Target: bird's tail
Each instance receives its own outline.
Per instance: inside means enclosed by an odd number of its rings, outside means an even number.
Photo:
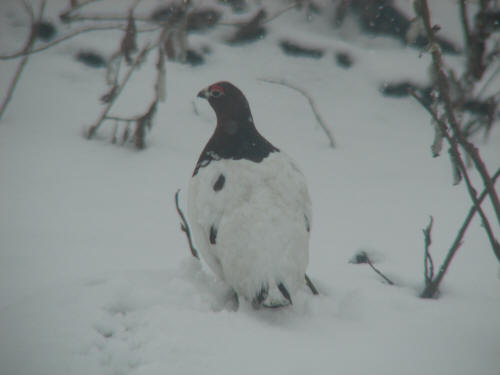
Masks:
[[[292,303],[291,295],[286,287],[283,282],[279,282],[274,284],[270,287],[269,285],[263,286],[253,299],[252,301],[252,305],[255,309],[259,309],[261,307],[272,308],[276,308],[291,305]]]

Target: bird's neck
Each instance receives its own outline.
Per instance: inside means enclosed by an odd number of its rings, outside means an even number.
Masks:
[[[222,159],[228,159],[237,160],[244,159],[255,162],[260,162],[271,153],[280,151],[263,137],[257,130],[250,115],[245,120],[241,119],[238,121],[246,121],[245,123],[237,122],[234,118],[230,119],[226,118],[218,118],[217,126],[212,136],[206,145],[199,158],[192,176],[197,174],[199,169],[209,165],[212,161]]]
[[[244,116],[233,118],[218,117],[217,126],[208,144],[207,145],[208,149],[212,150],[222,158],[258,160],[266,156],[271,152],[278,150],[259,133],[254,124],[251,114],[249,113]]]
[[[235,114],[225,114],[217,113],[217,122],[216,131],[221,135],[220,133],[224,133],[224,135],[234,136],[241,131],[246,134],[251,134],[257,131],[254,124],[253,118],[250,111],[245,111]]]

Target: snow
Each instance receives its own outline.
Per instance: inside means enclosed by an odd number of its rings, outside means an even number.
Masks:
[[[500,368],[499,267],[476,217],[444,281],[439,300],[419,300],[418,293],[423,287],[423,230],[432,214],[435,218],[432,249],[436,265],[441,262],[470,206],[464,184],[453,187],[448,156],[432,159],[429,149],[433,136],[427,113],[411,99],[397,100],[382,97],[377,90],[385,80],[408,79],[424,81],[430,57],[392,42],[372,43],[363,35],[348,43],[316,19],[303,30],[304,16],[289,12],[271,22],[269,35],[262,41],[242,47],[231,47],[216,41],[228,28],[189,37],[193,45],[209,44],[213,49],[205,65],[194,68],[174,63],[167,63],[167,101],[159,106],[154,128],[147,138],[148,148],[143,152],[110,144],[111,125],[105,124],[94,141],[85,140],[81,133],[96,119],[100,109],[98,98],[105,90],[103,71],[86,68],[72,59],[76,50],[89,47],[110,52],[117,46],[121,34],[113,32],[83,35],[31,57],[0,126],[0,374],[305,374],[498,374]],[[307,179],[313,205],[314,225],[311,233],[309,274],[321,293],[316,297],[305,291],[297,296],[293,306],[278,310],[254,310],[246,303],[235,313],[224,306],[225,288],[205,265],[191,259],[174,205],[174,192],[182,188],[181,202],[184,208],[188,182],[199,153],[213,130],[214,116],[207,103],[194,98],[200,89],[219,80],[231,81],[245,92],[258,128],[272,143],[294,157]],[[331,50],[349,49],[356,61],[349,71],[336,66],[330,51],[320,60],[284,56],[275,42],[297,32],[302,40],[313,40]],[[153,95],[154,55],[131,82],[113,112],[125,116],[146,110]],[[0,54],[9,52],[22,45],[28,21],[18,1],[4,0],[0,6]],[[257,80],[270,77],[286,79],[308,90],[335,135],[337,147],[331,150],[306,101],[298,92]],[[500,133],[494,128],[487,144],[478,143],[490,172],[498,168]],[[349,259],[362,248],[397,285],[388,287],[368,266],[349,264]],[[451,14],[457,14],[456,1],[446,0],[433,7],[445,33]],[[3,61],[0,66],[0,87],[6,88],[17,64]],[[67,2],[52,0],[46,9],[52,20]],[[109,0],[99,5],[122,10],[122,1]],[[500,227],[492,220],[495,236],[500,237]]]

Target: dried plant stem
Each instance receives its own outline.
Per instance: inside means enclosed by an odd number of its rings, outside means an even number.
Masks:
[[[494,186],[494,182],[500,173],[500,169],[492,178],[489,174],[477,148],[466,138],[457,117],[454,104],[451,99],[450,80],[445,69],[441,52],[435,41],[435,27],[431,25],[430,14],[427,0],[417,0],[415,3],[418,16],[422,19],[429,42],[435,80],[440,99],[444,107],[444,116],[439,116],[436,109],[425,103],[414,91],[410,91],[411,95],[415,97],[430,114],[438,126],[442,135],[450,145],[450,153],[454,167],[458,169],[465,181],[468,193],[474,205],[467,216],[445,258],[437,276],[433,277],[434,271],[429,269],[433,266],[430,252],[432,220],[424,232],[425,240],[425,287],[420,296],[424,298],[432,298],[436,296],[439,290],[439,286],[454,256],[461,245],[466,231],[474,215],[478,212],[496,258],[500,261],[500,245],[493,233],[490,222],[480,205],[487,195],[491,201],[499,223],[500,223],[500,202]],[[476,56],[472,49],[482,53],[485,41],[482,34],[480,41],[472,37],[472,32],[469,25],[465,1],[460,1],[461,15],[467,50],[467,71],[465,75],[468,86],[472,85],[473,80],[481,77],[484,71],[482,56]],[[479,197],[472,183],[465,163],[460,153],[460,147],[465,151],[466,157],[470,158],[483,181],[484,190]],[[474,32],[481,32],[484,25],[479,24]],[[481,1],[481,10],[485,10],[487,1]]]
[[[13,77],[10,83],[5,97],[2,102],[0,106],[0,121],[13,95],[18,82],[23,71],[28,60],[29,56],[24,56],[19,63],[17,67],[16,72]]]
[[[487,89],[490,85],[497,77],[500,72],[500,63],[499,61],[498,65],[494,71],[486,81],[483,86],[479,91],[477,95],[478,98],[482,97],[482,96]],[[496,96],[500,94],[498,93],[493,94],[490,98],[494,98]]]
[[[181,220],[181,229],[185,234],[188,241],[189,246],[191,253],[191,255],[199,260],[200,258],[199,254],[195,247],[194,246],[192,239],[190,228],[185,216],[179,205],[179,198],[180,188],[175,194],[175,203],[177,212]]]
[[[262,78],[261,81],[269,83],[281,85],[297,91],[307,99],[310,105],[314,115],[318,123],[324,132],[328,139],[330,143],[330,147],[334,148],[335,146],[334,138],[332,132],[321,116],[318,110],[315,102],[312,97],[307,91],[300,87],[290,83],[283,79],[278,80],[274,79]]]
[[[470,142],[465,137],[460,128],[460,125],[456,117],[450,91],[450,85],[445,72],[441,51],[435,41],[435,31],[431,24],[430,13],[427,0],[418,0],[418,6],[419,14],[424,24],[427,36],[429,40],[433,67],[440,96],[444,105],[446,116],[449,124],[453,132],[453,137],[447,136],[455,156],[459,156],[457,144],[458,142],[471,159],[476,169],[479,173],[487,190],[489,197],[491,201],[499,224],[500,224],[500,200],[497,193],[492,184],[492,180],[484,163],[480,156],[478,149]],[[475,191],[468,182],[467,186],[473,202],[477,205],[477,199]],[[478,205],[477,208],[482,218],[484,227],[489,226],[488,220]],[[497,241],[494,246],[500,253],[500,246]],[[445,130],[447,133],[447,126],[440,120],[440,126],[445,125]],[[467,170],[461,170],[466,178]]]
[[[70,6],[68,10],[64,11],[59,14],[60,19],[64,21],[69,21],[73,18],[72,14],[78,10],[79,10],[87,5],[101,0],[81,0],[79,1],[70,1]]]
[[[460,14],[462,25],[462,29],[464,33],[465,48],[467,52],[470,48],[471,36],[471,32],[468,17],[467,5],[466,4],[467,0],[460,0],[459,4],[460,8]]]
[[[432,229],[434,220],[431,215],[430,221],[427,227],[423,230],[424,236],[425,245],[424,268],[424,272],[425,284],[426,288],[431,284],[434,276],[434,266],[433,259],[430,252],[430,247],[432,243],[431,234]]]
[[[132,74],[135,70],[140,64],[143,60],[150,48],[149,44],[146,44],[137,55],[122,79],[114,91],[113,94],[96,121],[88,130],[87,134],[87,138],[90,139],[94,136],[96,132],[106,118],[117,97],[118,97],[125,86],[128,82]],[[112,120],[117,118],[111,117]]]
[[[93,25],[81,28],[73,31],[69,33],[42,45],[31,49],[27,51],[23,49],[17,52],[6,55],[0,55],[0,60],[6,60],[13,59],[28,55],[34,54],[48,49],[60,43],[84,33],[96,31],[123,30],[125,31],[126,25],[122,24],[110,24],[108,25]],[[160,27],[156,26],[148,29],[141,29],[137,30],[138,33],[143,32],[148,32],[157,31]]]
[[[95,22],[112,21],[121,21],[126,22],[128,17],[121,15],[110,15],[90,14],[79,16],[81,15],[73,16],[67,21],[72,22],[84,22],[91,21]],[[152,21],[150,17],[146,17],[134,16],[134,21],[142,22],[151,23]]]
[[[390,285],[395,285],[395,283],[384,274],[377,268],[376,268],[368,255],[364,250],[360,255],[362,256],[363,263],[364,263],[368,264],[373,271],[374,271],[381,277]]]
[[[449,134],[446,124],[444,122],[432,108],[417,94],[414,91],[410,90],[410,94],[419,101],[419,102],[430,114],[438,125],[444,137],[446,138],[450,145],[450,152],[453,156],[454,163],[460,170],[460,171],[464,177],[468,191],[475,208],[480,214],[483,226],[486,232],[495,256],[500,260],[500,244],[496,239],[491,228],[489,221],[480,205],[475,188],[472,185],[466,165],[460,156],[457,140]],[[486,186],[485,190],[489,196],[490,189]],[[491,179],[491,187],[494,191],[493,181]]]
[[[423,298],[434,298],[438,292],[442,280],[457,251],[463,242],[463,239],[468,228],[477,211],[476,206],[472,206],[469,211],[452,244],[442,264],[436,277],[427,282],[427,277],[426,280],[426,284],[424,289],[420,295]],[[478,197],[479,205],[483,202],[488,193],[486,189]],[[492,177],[494,183],[500,175],[500,168]],[[426,255],[429,251],[427,244],[427,239],[426,242]],[[499,254],[495,253],[499,261],[500,261]],[[430,236],[430,229],[429,234]]]
[[[262,24],[265,24],[270,22],[279,17],[290,10],[298,8],[300,4],[300,1],[296,1],[294,2],[280,10],[275,14],[271,16],[270,16],[263,21]]]
[[[21,76],[28,61],[30,51],[31,51],[36,38],[36,29],[42,18],[46,3],[46,0],[41,0],[38,14],[35,19],[34,11],[29,4],[25,2],[24,5],[30,17],[31,24],[30,25],[30,31],[24,46],[21,51],[25,56],[21,59],[18,65],[15,73],[10,83],[5,96],[0,106],[0,121],[6,109],[11,100]]]

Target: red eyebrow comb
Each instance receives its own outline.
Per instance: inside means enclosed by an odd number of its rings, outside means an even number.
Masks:
[[[211,86],[210,87],[211,92],[212,90],[221,91],[219,92],[224,93],[224,89],[220,85],[214,84]]]

